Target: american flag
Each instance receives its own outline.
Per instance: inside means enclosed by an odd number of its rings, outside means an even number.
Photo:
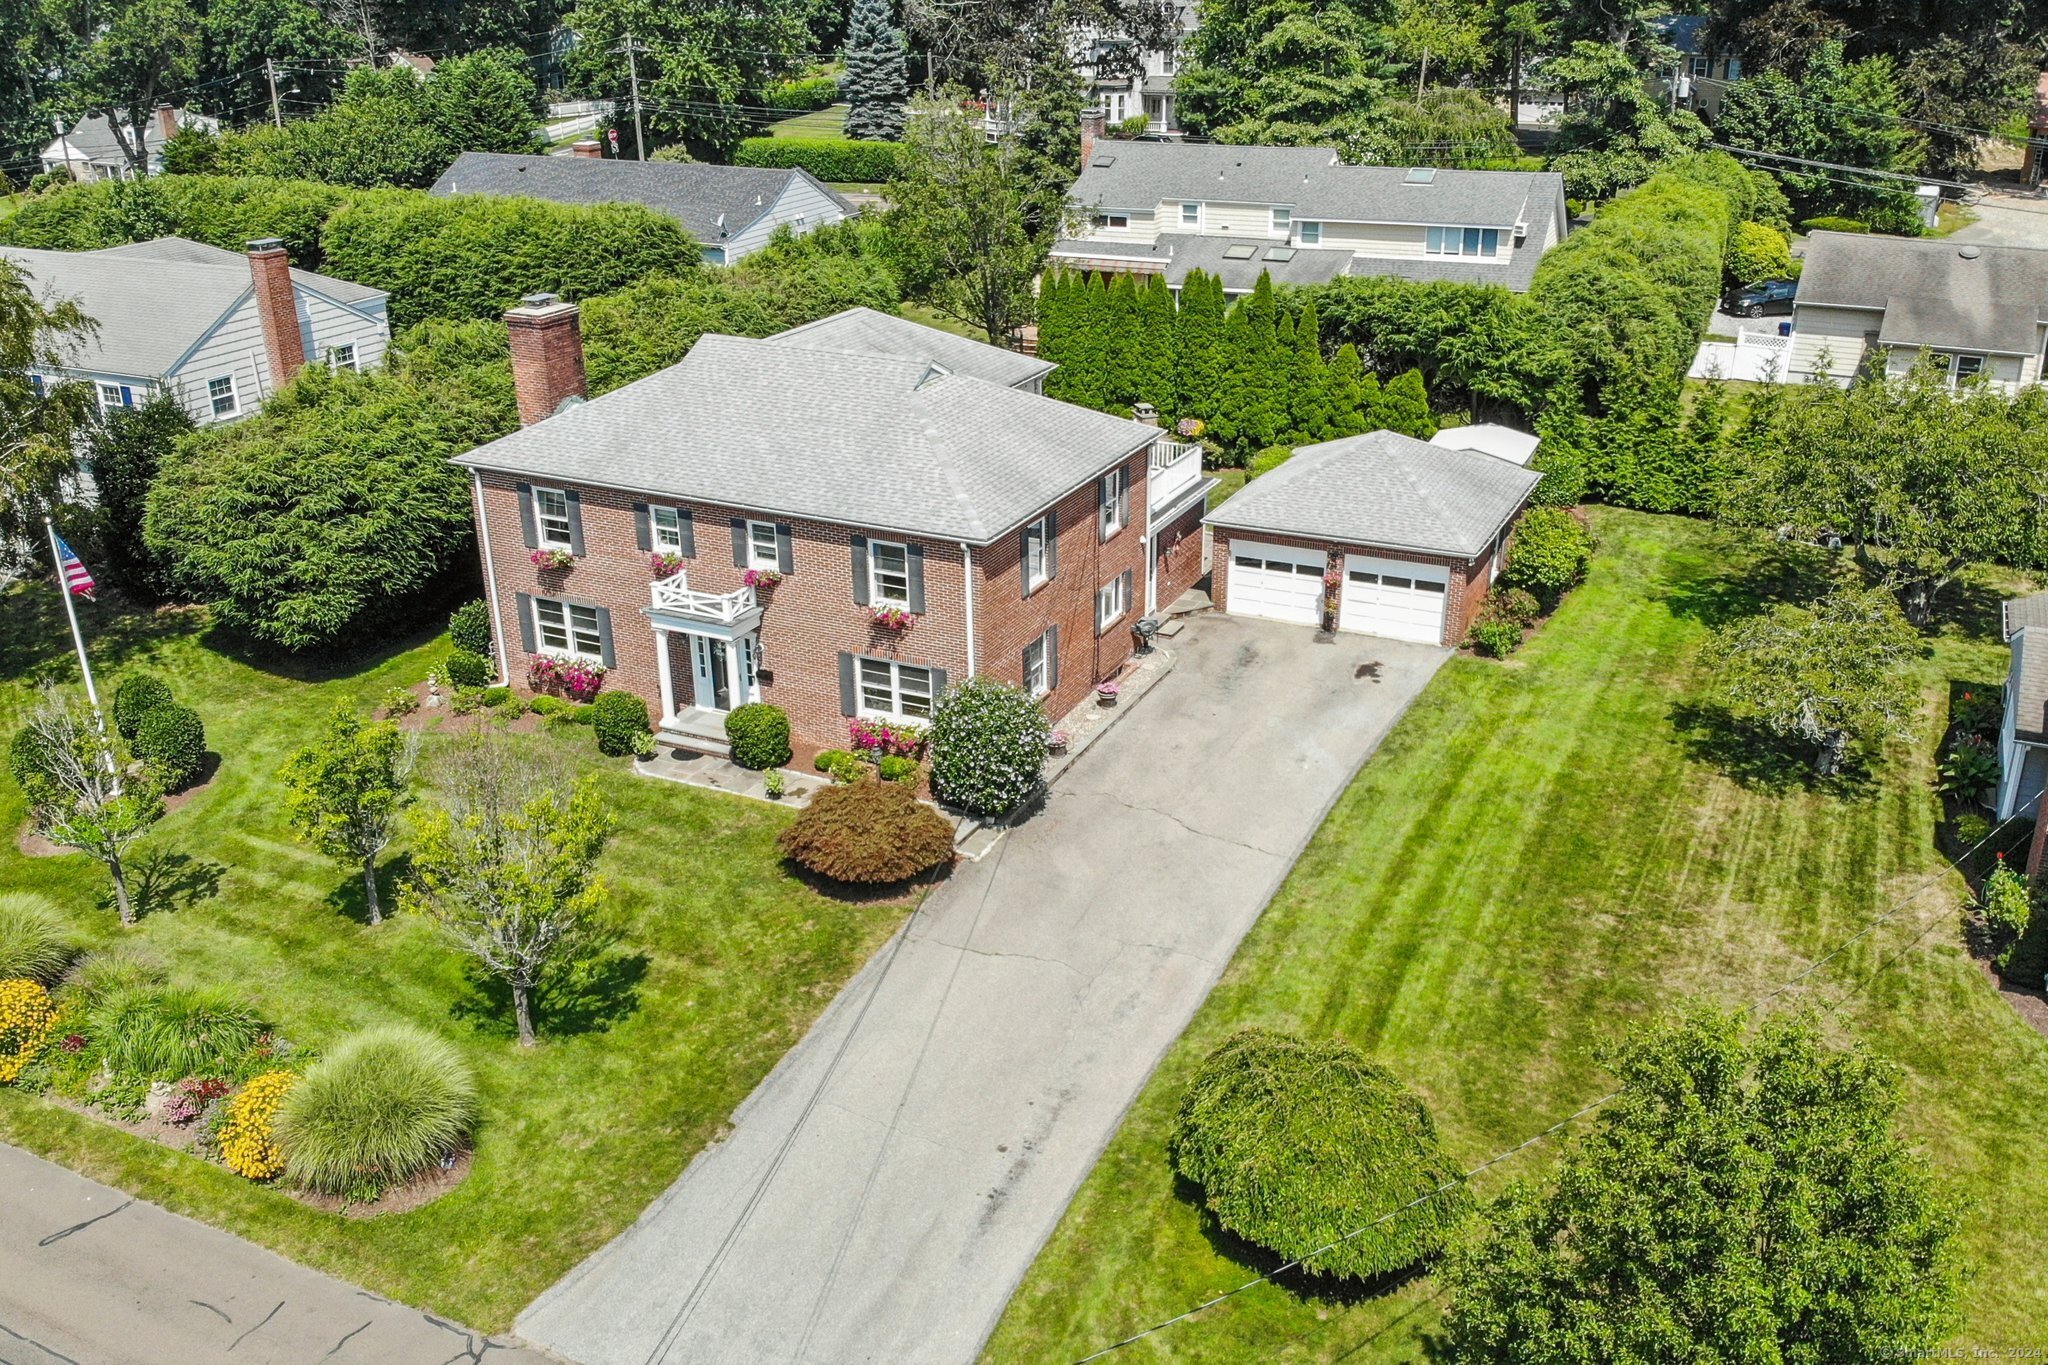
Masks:
[[[73,595],[92,600],[96,589],[95,581],[89,571],[75,551],[60,536],[55,539],[59,556],[60,575],[65,586]]]

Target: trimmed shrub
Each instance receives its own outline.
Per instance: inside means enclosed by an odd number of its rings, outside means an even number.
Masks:
[[[1255,478],[1277,468],[1288,460],[1294,452],[1293,447],[1279,446],[1262,449],[1254,456],[1249,465],[1249,477]]]
[[[173,703],[159,707],[144,716],[133,742],[133,752],[145,765],[153,780],[163,791],[174,792],[183,788],[197,776],[203,767],[206,751],[206,737],[202,720],[192,708]]]
[[[732,761],[744,768],[758,770],[780,767],[792,760],[791,727],[786,713],[781,707],[759,702],[743,704],[727,714],[725,729]]]
[[[449,631],[453,648],[488,658],[492,652],[493,634],[488,603],[480,598],[464,604],[452,613],[449,619]]]
[[[877,767],[879,776],[883,781],[902,784],[914,790],[918,784],[921,776],[921,765],[914,759],[898,755],[884,755],[878,760]]]
[[[634,754],[636,737],[653,733],[646,701],[633,693],[621,691],[608,691],[599,696],[591,705],[591,722],[600,752],[608,756],[618,757]]]
[[[979,676],[949,690],[936,706],[930,733],[931,782],[939,800],[981,817],[1003,817],[1017,809],[1039,787],[1052,729],[1042,706],[1020,687]]]
[[[490,659],[481,653],[458,648],[450,652],[445,664],[445,675],[453,686],[460,688],[488,686],[492,681],[496,671]]]
[[[478,1111],[475,1080],[455,1047],[444,1039],[408,1024],[375,1027],[349,1037],[311,1067],[283,1099],[274,1125],[288,1178],[308,1188],[332,1194],[369,1196],[407,1180],[456,1147],[466,1137]]]
[[[1469,643],[1478,652],[1497,658],[1505,658],[1519,648],[1523,638],[1524,628],[1510,620],[1495,618],[1477,620],[1469,632]]]
[[[1743,222],[1737,224],[1728,249],[1727,273],[1738,283],[1747,284],[1788,276],[1793,266],[1784,236],[1759,223]]]
[[[88,1008],[87,1021],[104,1061],[118,1077],[175,1080],[189,1075],[235,1077],[245,1071],[262,1028],[255,1010],[231,993],[219,988],[132,985],[112,988]]]
[[[174,703],[174,696],[168,684],[155,674],[139,672],[124,676],[114,692],[112,711],[115,727],[121,738],[133,742],[137,737],[143,718],[155,709]]]
[[[844,759],[854,757],[849,751],[832,749],[828,749],[819,752],[814,759],[814,768],[821,773],[829,773],[835,764]]]
[[[544,718],[552,718],[561,715],[571,709],[572,704],[562,698],[549,694],[539,694],[530,699],[528,703],[530,710]]]
[[[1343,1042],[1317,1043],[1267,1029],[1247,1028],[1230,1037],[1201,1065],[1181,1105],[1169,1145],[1175,1171],[1202,1188],[1206,1209],[1231,1233],[1289,1259],[1305,1257],[1304,1268],[1318,1274],[1365,1280],[1409,1267],[1434,1255],[1473,1203],[1456,1165],[1445,1155],[1426,1105],[1391,1074]],[[1360,1234],[1345,1236],[1394,1210],[1402,1211]],[[1447,1183],[1444,1193],[1407,1207]]]
[[[484,706],[495,709],[515,700],[513,690],[509,686],[499,685],[485,688],[481,698]],[[524,704],[520,703],[523,714]]]
[[[785,81],[770,87],[764,94],[764,103],[770,108],[797,113],[812,112],[827,108],[838,98],[839,84],[837,77],[825,75]]]
[[[1552,602],[1584,577],[1593,549],[1591,533],[1574,515],[1561,508],[1538,507],[1527,510],[1516,522],[1501,580],[1508,587],[1525,589],[1544,602]]]
[[[1511,587],[1496,587],[1489,595],[1484,614],[1492,618],[1509,621],[1524,627],[1534,623],[1541,614],[1541,604],[1533,594],[1523,589]]]
[[[1835,216],[1818,216],[1801,222],[1800,227],[1803,232],[1831,231],[1845,233],[1868,234],[1871,230],[1868,224],[1860,220]]]
[[[1998,933],[2015,939],[2025,932],[2031,916],[2028,879],[2001,860],[1984,881],[1979,898],[1979,906],[1987,925]]]
[[[870,183],[894,180],[900,171],[904,149],[901,143],[839,139],[756,137],[742,140],[733,159],[734,165],[783,169],[802,168],[821,181]]]
[[[899,883],[941,864],[952,856],[953,832],[948,822],[899,783],[865,781],[821,790],[777,839],[784,854],[816,875],[843,882],[876,885]]]
[[[858,754],[849,752],[836,752],[829,766],[824,770],[836,784],[845,785],[857,783],[870,776],[869,764]]]
[[[26,978],[48,984],[54,982],[68,966],[76,951],[65,920],[55,905],[44,897],[31,892],[0,893],[0,978]]]

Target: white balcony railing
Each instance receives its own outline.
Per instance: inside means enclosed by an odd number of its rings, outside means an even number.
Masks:
[[[670,577],[654,581],[650,586],[653,609],[687,615],[722,624],[732,624],[756,607],[756,591],[747,585],[723,594],[691,590],[686,571],[679,571]]]
[[[1149,462],[1148,501],[1150,509],[1155,511],[1171,502],[1200,479],[1202,447],[1198,444],[1160,441],[1151,446]]]

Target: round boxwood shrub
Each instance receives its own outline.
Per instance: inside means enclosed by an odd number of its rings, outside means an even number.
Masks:
[[[902,882],[951,858],[954,834],[948,822],[899,783],[867,780],[820,790],[777,839],[785,855],[817,875],[841,882],[878,885]]]
[[[634,754],[636,737],[652,733],[649,711],[645,701],[635,694],[621,691],[609,691],[602,694],[591,704],[590,719],[600,752],[608,756],[618,757]]]
[[[282,1102],[275,1127],[288,1179],[324,1193],[364,1196],[401,1184],[456,1147],[467,1136],[478,1109],[475,1080],[457,1050],[446,1040],[413,1026],[398,1024],[371,1028],[348,1038],[310,1068]]]
[[[206,751],[206,740],[203,722],[191,708],[173,703],[159,707],[145,715],[133,743],[134,755],[144,763],[154,782],[165,791],[177,791],[194,779],[201,769]]]
[[[1559,507],[1534,507],[1523,513],[1515,526],[1501,580],[1507,587],[1523,589],[1550,603],[1584,577],[1594,548],[1590,531],[1568,511]]]
[[[744,768],[758,770],[780,767],[792,760],[791,727],[786,713],[778,706],[757,702],[741,705],[727,714],[725,729],[732,761]]]
[[[114,695],[112,709],[115,726],[119,735],[132,743],[137,737],[144,717],[158,708],[172,704],[174,699],[171,689],[159,676],[149,673],[139,672],[126,675],[117,686]]]
[[[487,686],[492,682],[496,671],[490,659],[484,654],[458,648],[450,652],[445,665],[445,671],[451,685],[458,688],[478,688]]]
[[[1458,1168],[1444,1155],[1428,1108],[1390,1073],[1344,1042],[1313,1042],[1271,1030],[1250,1027],[1231,1036],[1205,1060],[1184,1097],[1169,1143],[1175,1171],[1201,1188],[1207,1209],[1227,1231],[1320,1274],[1366,1280],[1411,1266],[1441,1250],[1447,1234],[1472,1205]],[[1344,1235],[1398,1210],[1393,1217],[1346,1241]],[[1447,1184],[1449,1188],[1409,1209],[1403,1207]]]
[[[0,979],[25,978],[48,984],[54,982],[68,966],[76,951],[63,917],[53,902],[32,892],[0,893]]]
[[[977,676],[948,691],[936,707],[930,731],[931,785],[939,800],[978,816],[999,817],[1010,814],[1038,788],[1048,750],[1051,726],[1042,706],[1020,687]]]
[[[465,603],[456,609],[449,618],[449,632],[454,649],[486,657],[491,654],[493,635],[488,604],[482,598]]]

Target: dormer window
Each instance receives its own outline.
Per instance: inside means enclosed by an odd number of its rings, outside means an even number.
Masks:
[[[1201,223],[1201,204],[1197,202],[1182,202],[1180,210],[1180,223],[1185,227],[1199,230]]]

